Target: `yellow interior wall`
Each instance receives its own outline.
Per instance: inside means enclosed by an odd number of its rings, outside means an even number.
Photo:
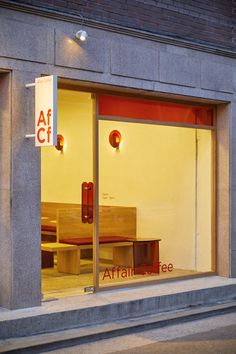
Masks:
[[[212,135],[211,131],[197,129],[138,124],[123,122],[100,121],[99,125],[100,159],[99,163],[100,203],[110,205],[133,206],[137,207],[137,236],[141,238],[156,237],[161,238],[160,247],[160,254],[162,262],[172,262],[176,268],[191,269],[201,271],[211,271],[212,220]],[[122,142],[119,150],[114,149],[109,145],[108,137],[111,131],[117,129],[122,134]]]
[[[195,156],[195,130],[186,128],[169,127],[153,125],[146,125],[133,123],[101,121],[99,125],[100,156],[99,165],[100,200],[101,204],[126,206],[135,206],[137,210],[137,236],[142,238],[155,237],[161,238],[160,247],[161,261],[166,262],[172,262],[176,268],[194,269],[195,263]],[[109,133],[115,129],[120,130],[122,137],[122,144],[119,151],[110,146],[108,139]]]
[[[75,91],[59,90],[58,95],[58,133],[63,135],[65,140],[64,152],[59,152],[53,147],[45,147],[41,149],[41,197],[42,201],[68,203],[80,203],[81,199],[81,184],[85,181],[91,181],[93,177],[92,168],[93,164],[92,155],[92,103],[91,94]]]
[[[212,200],[212,166],[211,162],[212,150],[212,132],[208,130],[197,130],[197,219],[196,242],[196,269],[199,271],[211,271],[211,257],[210,257],[212,250],[212,226],[211,222],[212,206],[211,208]]]

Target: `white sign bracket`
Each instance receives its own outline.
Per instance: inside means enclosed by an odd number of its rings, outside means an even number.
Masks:
[[[35,134],[27,134],[26,133],[25,138],[35,138]]]
[[[37,85],[34,83],[30,83],[25,85],[26,88],[34,87]]]

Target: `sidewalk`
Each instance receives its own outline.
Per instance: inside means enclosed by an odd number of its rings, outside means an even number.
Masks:
[[[211,276],[187,280],[181,280],[169,283],[118,290],[107,291],[88,295],[76,296],[70,297],[48,302],[44,302],[41,307],[31,308],[11,311],[4,309],[0,309],[0,339],[5,339],[21,337],[72,329],[95,325],[103,324],[114,321],[153,315],[157,315],[167,311],[173,311],[190,308],[196,306],[213,304],[236,300],[236,279],[231,279],[215,276]]]

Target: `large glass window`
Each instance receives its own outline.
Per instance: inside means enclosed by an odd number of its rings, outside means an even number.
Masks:
[[[138,122],[122,121],[116,117],[116,121],[107,115],[99,119],[99,205],[107,208],[109,224],[104,231],[103,218],[101,214],[99,236],[101,241],[99,255],[100,261],[99,274],[100,286],[124,284],[149,280],[159,280],[199,274],[214,270],[213,259],[214,248],[213,235],[214,194],[213,131],[199,128],[178,126],[167,126]],[[119,148],[112,147],[109,141],[109,134],[115,130],[120,132],[121,142]],[[104,244],[102,238],[109,235],[111,244]]]

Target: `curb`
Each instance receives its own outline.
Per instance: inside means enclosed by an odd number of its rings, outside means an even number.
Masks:
[[[156,315],[173,311],[188,309],[194,306],[208,306],[224,301],[232,301],[236,293],[236,283],[231,285],[212,287],[214,288],[205,288],[186,291],[164,295],[147,297],[116,302],[108,302],[98,305],[88,307],[69,309],[64,308],[60,311],[52,311],[40,314],[32,312],[27,316],[0,320],[0,340],[15,338],[26,337],[37,335],[55,333],[61,331],[83,328],[96,325],[102,325],[110,322],[114,323],[117,321],[127,321],[128,319],[137,317],[137,313],[141,317]]]
[[[38,353],[42,353],[42,350],[47,351],[71,347],[78,345],[111,338],[128,334],[132,334],[148,330],[155,329],[206,318],[229,313],[236,311],[236,301],[228,303],[220,304],[215,304],[206,307],[198,306],[194,308],[178,311],[159,314],[152,316],[146,316],[142,318],[132,318],[125,321],[117,321],[101,325],[91,326],[84,328],[79,328],[71,330],[55,332],[45,335],[38,335],[30,337],[20,338],[11,340],[13,343],[9,340],[0,341],[0,353],[30,353],[34,354]],[[27,340],[32,342],[27,344]]]

